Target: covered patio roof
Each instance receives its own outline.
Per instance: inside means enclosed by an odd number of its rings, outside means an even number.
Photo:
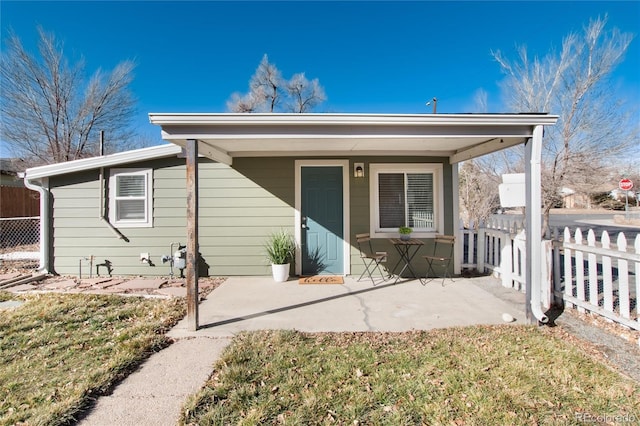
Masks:
[[[162,138],[185,148],[187,140],[198,140],[198,153],[231,166],[234,157],[287,156],[375,155],[412,155],[448,157],[452,164],[524,143],[532,137],[534,126],[554,124],[558,117],[546,114],[378,114],[240,114],[218,113],[149,113],[150,123],[162,126]]]
[[[316,157],[324,156],[391,155],[430,156],[447,157],[452,165],[457,163],[521,144],[525,147],[527,263],[525,267],[526,285],[526,316],[529,321],[549,321],[541,309],[540,299],[541,273],[541,158],[543,127],[557,123],[558,116],[541,113],[497,114],[241,114],[219,113],[149,113],[150,123],[161,126],[162,138],[186,149],[187,179],[187,318],[191,330],[198,330],[198,295],[197,272],[198,235],[198,154],[231,166],[235,157],[297,156]]]

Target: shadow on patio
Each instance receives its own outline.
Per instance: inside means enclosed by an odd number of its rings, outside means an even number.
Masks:
[[[516,319],[515,324],[524,324],[524,295],[513,290],[501,288],[497,280],[491,277],[469,278],[457,278],[453,281],[447,280],[443,286],[440,280],[435,280],[423,285],[419,280],[401,281],[395,284],[389,282],[372,286],[370,281],[357,282],[353,277],[345,277],[345,284],[301,285],[294,279],[284,283],[276,283],[269,277],[231,277],[199,304],[200,329],[195,332],[188,331],[185,319],[170,331],[171,337],[182,337],[191,335],[221,337],[232,336],[243,330],[274,329],[293,329],[310,332],[353,331],[406,331],[478,324],[498,324],[503,322],[502,313],[508,313]]]

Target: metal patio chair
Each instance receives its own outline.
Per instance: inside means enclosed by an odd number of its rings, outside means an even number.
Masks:
[[[447,277],[454,281],[449,271],[453,257],[455,244],[455,236],[441,235],[436,235],[434,245],[433,253],[430,255],[422,256],[427,262],[427,270],[425,278],[425,283],[430,281],[434,278],[438,277],[435,270],[436,268],[444,270],[442,274],[443,280],[442,282],[443,286]],[[429,279],[431,274],[433,278]]]
[[[356,234],[356,239],[360,253],[360,256],[364,264],[365,269],[357,281],[361,281],[366,273],[374,285],[377,285],[372,273],[377,269],[383,282],[386,279],[380,265],[387,256],[387,252],[382,252],[376,253],[373,249],[369,232],[361,234]]]

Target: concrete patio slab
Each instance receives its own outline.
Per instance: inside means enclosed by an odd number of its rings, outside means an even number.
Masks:
[[[443,286],[441,280],[434,280],[423,285],[419,280],[401,281],[396,284],[389,282],[374,286],[368,281],[359,282],[348,276],[343,285],[299,285],[296,279],[283,283],[276,283],[268,277],[230,277],[201,303],[199,309],[199,319],[200,329],[196,332],[188,331],[186,319],[177,324],[169,333],[170,337],[202,336],[230,337],[244,330],[273,329],[292,329],[311,332],[336,331],[407,331],[479,324],[504,324],[502,317],[505,312],[515,319],[514,324],[525,324],[524,295],[520,295],[521,303],[509,303],[499,298],[482,286],[495,284],[496,279],[489,277],[466,279],[446,280]]]

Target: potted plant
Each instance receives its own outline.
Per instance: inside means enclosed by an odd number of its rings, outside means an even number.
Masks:
[[[281,230],[271,234],[265,244],[265,248],[267,259],[271,264],[273,277],[276,282],[286,282],[289,276],[290,263],[294,258],[296,245],[293,236],[285,230]]]
[[[411,238],[412,228],[405,226],[400,226],[399,229],[400,239],[404,241],[408,241]]]

